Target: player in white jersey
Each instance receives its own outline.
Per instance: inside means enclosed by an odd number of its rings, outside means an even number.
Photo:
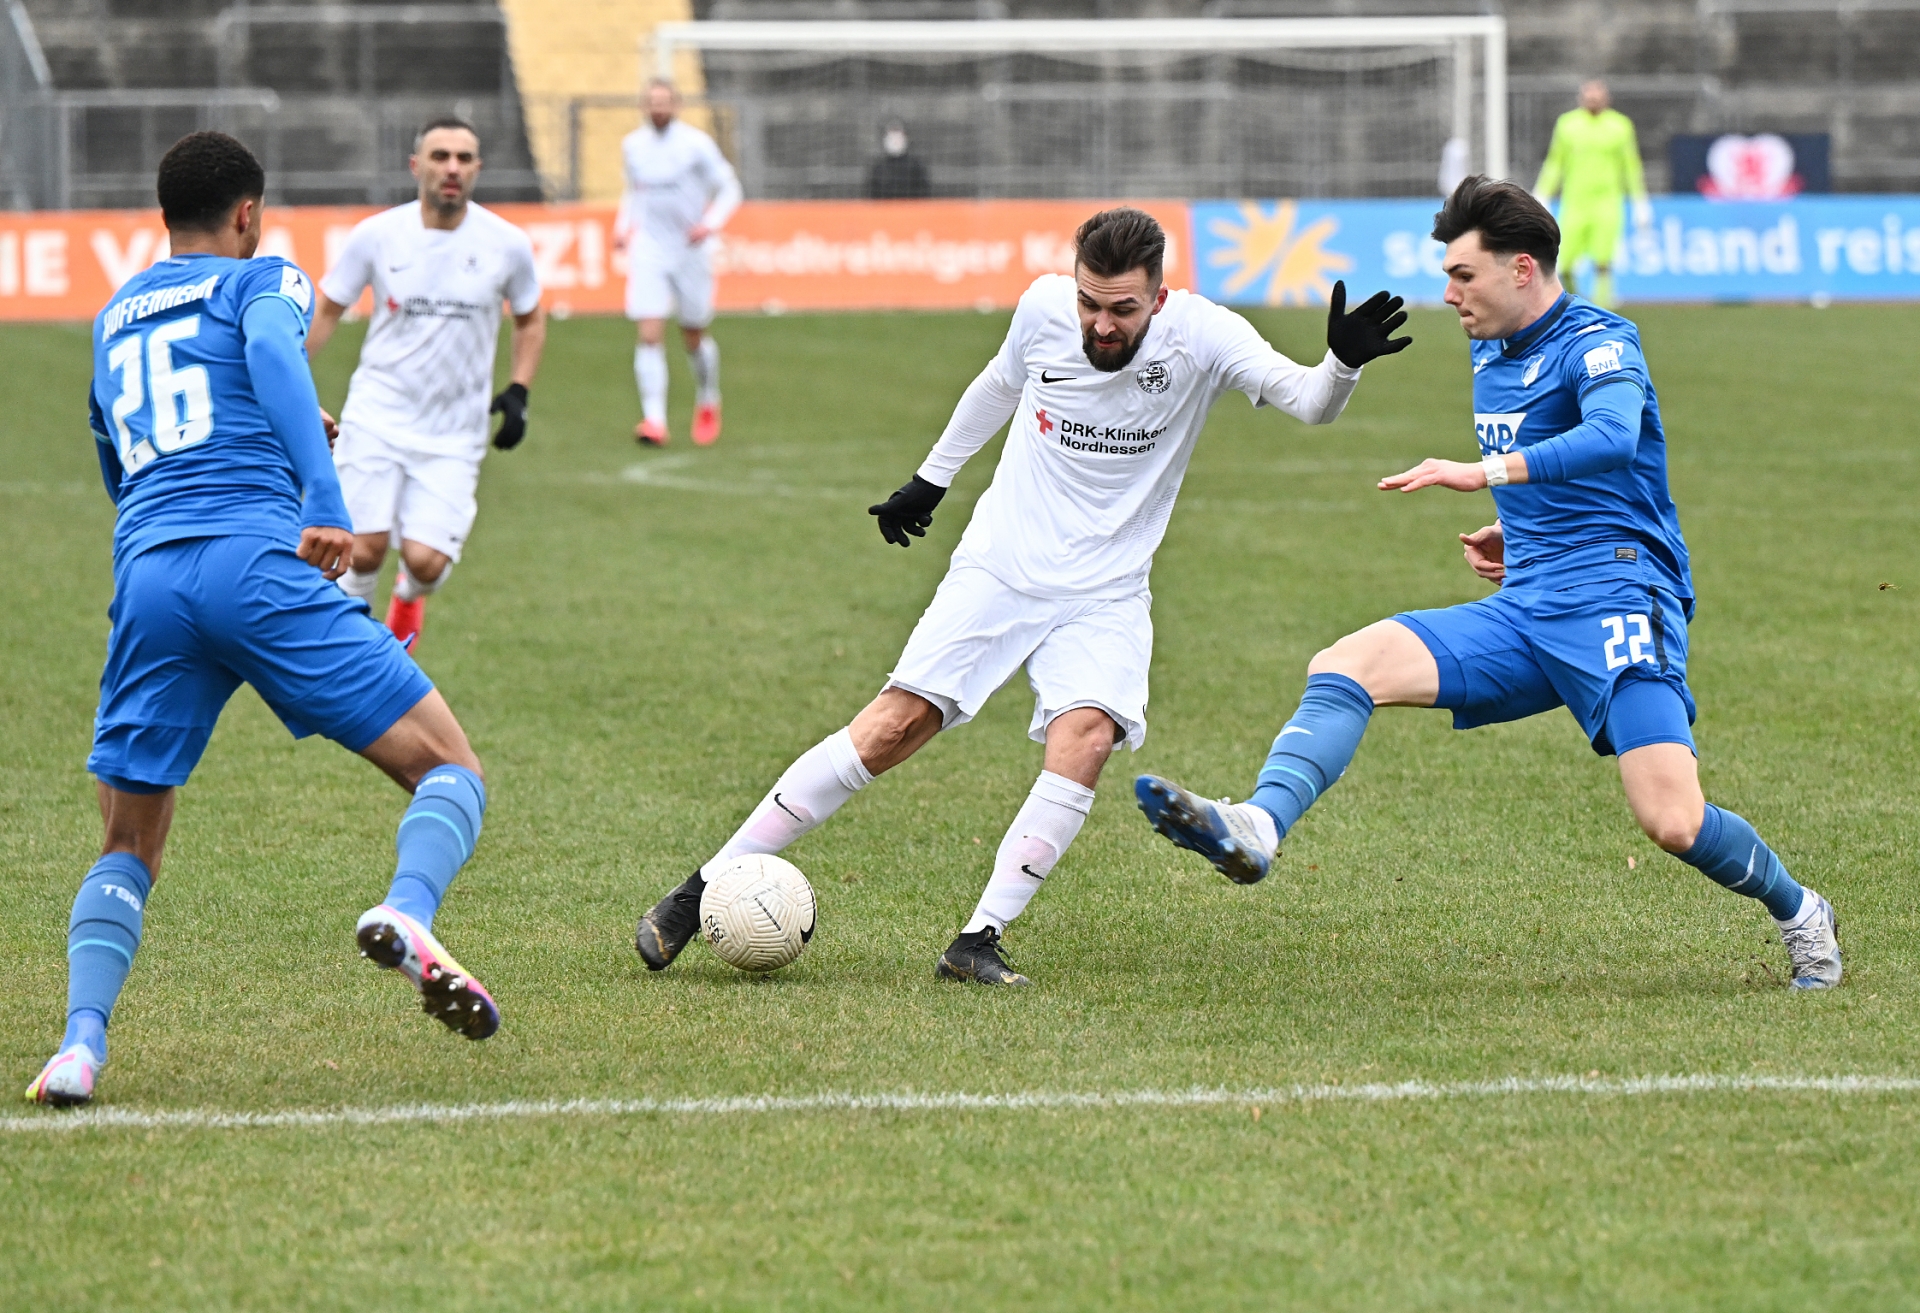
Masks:
[[[635,430],[635,441],[656,447],[667,444],[668,371],[664,344],[666,318],[677,316],[697,392],[691,439],[701,446],[717,441],[721,426],[718,346],[708,331],[714,315],[714,279],[707,245],[739,206],[742,194],[738,178],[712,138],[678,118],[678,96],[670,81],[654,79],[645,93],[648,123],[626,136],[622,144],[625,187],[615,226],[615,248],[625,250],[627,273],[626,314],[639,325],[634,370],[644,418]]]
[[[1328,323],[1329,353],[1310,369],[1273,350],[1244,318],[1195,294],[1161,285],[1165,236],[1152,217],[1133,209],[1097,213],[1077,231],[1075,273],[1040,277],[1022,297],[1001,351],[966,391],[939,442],[908,485],[871,510],[887,540],[904,547],[930,525],[932,513],[960,468],[1010,417],[1013,421],[992,484],[979,502],[944,579],[881,692],[851,723],[796,760],[718,854],[641,918],[635,945],[650,969],[664,969],[696,931],[703,881],[741,855],[777,852],[821,823],[874,777],[906,760],[941,730],[963,724],[1023,665],[1036,698],[1029,736],[1045,745],[1045,767],[997,851],[991,877],[970,921],[938,961],[939,976],[992,984],[1026,984],[999,952],[1000,935],[1027,904],[1080,830],[1106,758],[1122,740],[1136,750],[1144,738],[1152,633],[1148,576],[1196,441],[1212,404],[1233,390],[1316,425],[1339,416],[1366,362],[1410,343],[1389,335],[1406,320],[1398,299],[1381,292],[1349,315],[1338,286]]]
[[[429,123],[416,140],[411,166],[419,182],[419,199],[361,221],[321,282],[308,347],[310,358],[325,346],[344,312],[372,286],[373,314],[342,414],[334,458],[356,534],[350,570],[337,582],[349,595],[370,600],[389,544],[398,543],[401,558],[386,622],[409,647],[421,631],[426,597],[441,588],[464,547],[477,511],[475,492],[492,412],[504,415],[492,445],[511,450],[525,435],[528,397],[547,332],[530,240],[522,230],[470,200],[481,165],[477,133],[465,121],[449,117]],[[510,383],[489,404],[502,301],[513,312]]]

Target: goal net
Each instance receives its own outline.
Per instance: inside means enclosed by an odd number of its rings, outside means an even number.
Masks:
[[[665,77],[696,59],[712,121],[750,196],[761,198],[852,198],[922,187],[933,196],[970,198],[1144,196],[1175,198],[1430,195],[1445,172],[1507,172],[1505,25],[1496,15],[1458,17],[934,22],[707,22],[664,24],[655,30],[644,71]],[[925,168],[879,165],[888,124],[904,124],[911,158]]]

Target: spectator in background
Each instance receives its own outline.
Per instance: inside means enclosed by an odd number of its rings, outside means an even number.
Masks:
[[[1575,272],[1581,257],[1592,258],[1594,277],[1586,298],[1606,308],[1616,304],[1611,265],[1622,235],[1624,202],[1631,196],[1636,227],[1647,227],[1653,222],[1635,130],[1630,118],[1611,108],[1608,85],[1596,78],[1581,85],[1580,108],[1563,113],[1556,123],[1549,150],[1534,190],[1544,205],[1558,193],[1561,201],[1558,219],[1562,237],[1558,265],[1566,290],[1576,293]]]
[[[872,161],[868,185],[868,198],[879,200],[927,198],[932,191],[929,171],[923,161],[911,153],[909,138],[904,123],[894,119],[886,124],[881,137],[881,154]]]

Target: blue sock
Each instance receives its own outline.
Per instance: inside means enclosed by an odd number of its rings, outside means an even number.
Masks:
[[[1729,890],[1761,901],[1777,922],[1790,920],[1799,913],[1804,892],[1780,861],[1744,818],[1708,803],[1695,845],[1678,857]]]
[[[384,901],[429,928],[447,889],[458,870],[472,854],[481,829],[487,794],[481,777],[463,767],[447,764],[435,767],[424,777],[399,825],[396,837],[397,863],[392,885]]]
[[[87,874],[75,898],[69,922],[69,984],[68,1025],[62,1048],[83,1040],[104,1060],[106,1054],[105,1027],[129,972],[142,935],[143,911],[152,881],[144,863],[131,853],[117,852],[102,856]]]
[[[1271,814],[1283,839],[1298,818],[1344,773],[1367,727],[1375,705],[1362,686],[1343,674],[1311,674],[1299,707],[1276,739],[1250,801]]]

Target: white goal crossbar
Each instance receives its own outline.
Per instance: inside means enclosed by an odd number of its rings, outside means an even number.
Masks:
[[[1359,18],[921,21],[726,21],[659,24],[642,48],[649,51],[652,76],[671,77],[679,51],[773,51],[852,54],[965,53],[1095,54],[1104,52],[1183,53],[1424,46],[1450,50],[1456,66],[1453,124],[1455,137],[1472,137],[1471,62],[1475,43],[1481,45],[1483,158],[1488,175],[1505,178],[1509,170],[1505,19],[1496,14]]]

